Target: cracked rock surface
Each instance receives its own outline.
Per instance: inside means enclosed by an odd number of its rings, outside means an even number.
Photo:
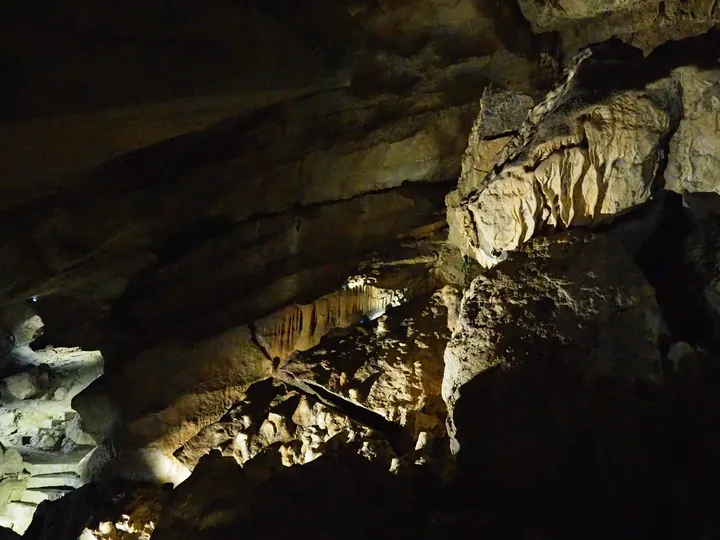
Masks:
[[[481,159],[487,150],[478,136],[471,137],[458,192],[448,199],[451,238],[462,251],[487,267],[494,265],[507,253],[541,232],[601,224],[624,214],[650,200],[663,188],[681,193],[714,192],[716,160],[709,149],[717,142],[719,134],[715,119],[717,70],[673,66],[678,58],[662,51],[633,63],[638,74],[619,89],[597,87],[605,77],[610,77],[619,61],[600,56],[595,61],[589,49],[568,70],[564,81],[530,111],[526,122],[519,131],[500,151],[494,168],[478,182],[473,162]],[[478,186],[468,192],[462,190],[465,185]]]

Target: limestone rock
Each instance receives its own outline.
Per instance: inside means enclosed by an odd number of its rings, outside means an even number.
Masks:
[[[596,226],[607,222],[651,200],[662,188],[661,175],[665,175],[665,188],[681,193],[714,192],[718,168],[712,151],[717,139],[716,113],[720,102],[714,89],[719,70],[696,67],[678,67],[679,58],[691,57],[710,44],[709,38],[693,42],[685,49],[662,51],[647,58],[636,58],[628,61],[637,71],[634,83],[617,88],[609,81],[617,68],[623,48],[585,52],[578,56],[568,69],[565,79],[529,112],[527,123],[505,145],[491,170],[479,180],[470,166],[465,168],[459,184],[477,186],[463,194],[459,191],[447,200],[451,240],[466,255],[472,256],[488,268],[536,234],[580,226]],[[480,156],[485,150],[471,139],[466,156]]]
[[[720,161],[716,149],[720,139],[720,92],[717,87],[720,82],[720,70],[704,72],[692,67],[676,69],[672,76],[681,91],[683,115],[678,127],[670,142],[668,164],[665,172],[666,188],[681,194],[691,193],[709,193],[720,194]]]
[[[534,100],[530,96],[516,92],[486,90],[480,102],[480,110],[471,130],[466,151],[462,163],[462,171],[457,190],[448,196],[449,200],[461,200],[480,186],[484,178],[493,168],[500,158],[501,152],[506,145],[522,126],[527,118],[527,114],[534,104]]]
[[[3,381],[8,391],[14,398],[22,400],[30,398],[41,392],[41,384],[37,374],[33,372],[24,372],[12,376],[6,377]]]
[[[536,239],[511,259],[475,279],[463,297],[456,329],[446,351],[443,385],[443,397],[451,410],[462,393],[462,387],[480,374],[493,368],[508,369],[528,363],[540,365],[548,361],[576,373],[586,380],[602,377],[617,377],[623,380],[645,379],[658,382],[662,376],[657,342],[663,329],[662,318],[651,287],[621,248],[603,237],[577,233],[565,233],[551,237]]]
[[[663,323],[653,290],[622,249],[601,236],[567,233],[533,241],[523,250],[474,280],[462,299],[458,325],[446,351],[443,396],[448,406],[448,428],[458,460],[458,477],[471,484],[481,479],[512,500],[535,500],[550,517],[559,501],[572,506],[573,516],[556,517],[577,524],[610,508],[634,508],[647,519],[650,506],[637,505],[651,495],[663,475],[659,447],[665,440],[662,407],[645,405],[638,395],[637,385],[657,388],[662,381],[661,358],[658,346]],[[621,510],[607,515],[607,523],[625,519]],[[595,487],[587,491],[588,481]]]
[[[444,413],[439,394],[443,366],[442,354],[449,335],[446,323],[446,310],[439,296],[430,297],[426,295],[390,310],[370,329],[360,328],[351,335],[325,339],[316,347],[306,352],[293,355],[281,370],[281,377],[319,385],[335,394],[341,395],[381,415],[387,420],[406,426],[416,435],[421,431],[430,431],[441,436]]]
[[[246,327],[236,327],[212,338],[188,344],[172,343],[146,350],[130,360],[110,379],[101,379],[73,400],[74,407],[78,410],[93,437],[99,431],[91,423],[95,399],[109,400],[110,409],[104,407],[102,415],[97,415],[97,419],[112,427],[113,421],[106,421],[108,415],[117,419],[125,428],[123,438],[130,447],[139,449],[149,445],[169,455],[197,433],[203,427],[216,421],[239,399],[251,384],[269,377],[273,364],[253,342],[250,330]],[[133,399],[126,399],[131,388]],[[166,370],[168,365],[174,366],[171,371]]]
[[[31,343],[42,334],[44,325],[42,320],[26,301],[6,307],[0,313],[0,323],[12,333],[16,347],[24,347]]]
[[[245,398],[237,404],[217,422],[207,426],[175,453],[178,459],[192,469],[202,457],[214,450],[220,450],[224,456],[232,456],[242,465],[259,455],[274,448],[280,453],[282,465],[287,466],[306,464],[328,453],[332,440],[340,438],[355,441],[373,441],[378,435],[340,412],[329,407],[313,396],[299,395],[296,391],[286,389],[284,385],[272,385],[267,381],[256,384],[249,389]]]
[[[20,476],[24,469],[24,464],[23,459],[17,449],[13,448],[5,449],[0,444],[0,478],[13,477]]]
[[[464,253],[472,255],[485,267],[500,261],[503,254],[514,249],[545,228],[563,228],[598,223],[623,213],[648,200],[653,195],[655,175],[660,162],[662,141],[670,128],[671,114],[661,106],[667,99],[667,83],[643,90],[615,94],[599,103],[586,104],[574,97],[574,71],[570,69],[565,83],[530,113],[528,123],[506,148],[504,159],[457,208],[450,208],[451,236]]]
[[[59,540],[69,538],[85,540],[148,540],[158,519],[162,505],[168,496],[168,491],[149,484],[124,480],[115,480],[105,484],[88,484],[57,500],[41,503],[26,533],[26,537],[48,540]]]
[[[557,31],[563,50],[571,54],[587,44],[601,42],[617,36],[628,43],[641,48],[647,54],[660,44],[673,39],[681,39],[697,35],[707,31],[720,20],[720,12],[713,1],[701,0],[687,1],[681,0],[669,0],[661,3],[653,0],[562,0],[558,2],[545,2],[541,0],[519,0],[520,8],[536,32]]]
[[[318,344],[321,338],[334,328],[344,328],[356,324],[363,315],[381,312],[398,300],[398,295],[395,291],[381,289],[372,285],[361,282],[349,284],[340,291],[322,297],[309,304],[289,306],[254,323],[255,333],[259,341],[272,358],[279,358],[283,363],[293,352],[306,350]]]

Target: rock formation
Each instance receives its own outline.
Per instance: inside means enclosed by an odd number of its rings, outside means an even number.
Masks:
[[[72,399],[103,373],[103,359],[98,351],[83,351],[77,348],[56,348],[48,347],[36,351],[31,348],[31,344],[42,330],[42,322],[27,305],[4,312],[3,323],[13,329],[15,345],[9,352],[7,370],[16,372],[2,379],[0,413],[0,525],[22,533],[30,523],[37,505],[46,500],[56,500],[83,484],[81,476],[82,461],[95,447],[96,442],[84,429],[84,422],[71,405]]]
[[[638,74],[618,88],[596,88],[599,76],[612,77],[619,64],[617,60],[601,58],[593,62],[590,50],[578,57],[562,83],[528,114],[527,122],[498,153],[495,168],[478,181],[475,163],[488,153],[481,134],[474,134],[467,152],[458,191],[450,200],[449,221],[454,231],[451,236],[462,251],[487,267],[494,265],[507,253],[542,231],[600,224],[613,219],[650,200],[662,187],[679,193],[713,192],[715,159],[702,149],[717,135],[713,109],[715,101],[712,81],[718,72],[691,67],[675,67],[676,59],[671,48],[632,63]],[[504,112],[508,123],[527,107],[519,102],[510,112]],[[689,61],[700,60],[691,54],[698,49],[691,48],[686,53]],[[696,47],[710,42],[696,40]]]
[[[8,83],[0,87],[0,221],[3,233],[0,272],[0,524],[33,539],[290,538],[636,538],[707,539],[720,535],[719,339],[720,113],[720,9],[713,0],[436,0],[402,1],[256,0],[164,3],[73,0],[69,5],[13,4],[0,24],[0,54]]]

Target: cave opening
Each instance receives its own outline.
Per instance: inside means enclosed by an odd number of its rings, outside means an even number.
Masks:
[[[83,428],[82,420],[72,406],[72,399],[103,374],[103,358],[100,351],[84,350],[78,347],[56,347],[49,345],[39,348],[34,345],[44,331],[44,323],[34,310],[40,301],[36,296],[26,302],[8,306],[0,313],[0,325],[4,331],[6,346],[0,361],[0,476],[0,526],[9,528],[21,534],[27,529],[39,504],[59,499],[85,483],[84,464],[96,447],[96,442]]]

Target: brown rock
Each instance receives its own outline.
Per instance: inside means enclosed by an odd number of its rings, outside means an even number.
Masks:
[[[443,432],[444,411],[439,398],[443,365],[442,354],[449,335],[447,328],[447,312],[439,296],[422,296],[396,308],[390,308],[370,330],[357,331],[351,335],[325,338],[318,346],[305,352],[293,354],[279,375],[295,380],[319,385],[335,394],[341,395],[381,415],[387,420],[408,427],[414,436],[425,430],[441,436]]]
[[[448,428],[458,460],[458,478],[470,485],[481,480],[512,506],[580,531],[591,526],[610,531],[628,521],[647,524],[655,511],[654,494],[663,481],[662,449],[667,440],[662,404],[655,401],[653,391],[662,380],[658,343],[663,322],[651,287],[623,251],[604,238],[582,234],[565,234],[533,241],[525,249],[478,278],[464,294],[457,328],[446,350],[443,395],[449,408]],[[647,395],[639,392],[647,385]]]
[[[692,193],[711,193],[720,194],[720,160],[715,149],[720,142],[720,124],[718,120],[720,112],[720,92],[716,89],[720,79],[720,70],[704,72],[692,67],[678,69],[672,73],[672,79],[681,91],[683,116],[670,142],[668,164],[665,172],[666,188],[681,194]]]
[[[653,193],[653,183],[660,161],[662,141],[670,129],[670,113],[659,105],[668,91],[669,80],[643,90],[615,94],[600,103],[587,104],[575,97],[574,68],[568,72],[567,80],[530,112],[529,120],[518,135],[506,146],[496,168],[458,206],[453,200],[449,206],[450,237],[463,252],[473,256],[484,266],[491,266],[501,260],[503,253],[514,249],[545,228],[561,228],[598,223],[625,212],[649,199]],[[471,169],[466,169],[463,178],[474,175]],[[469,178],[468,183],[477,185],[477,181]]]
[[[334,328],[345,328],[356,324],[363,314],[383,311],[396,300],[397,295],[394,291],[381,289],[370,284],[352,284],[338,292],[323,296],[309,304],[289,306],[254,323],[255,333],[259,341],[272,358],[279,358],[283,363],[293,352],[307,350],[318,344],[321,338]]]
[[[90,434],[97,435],[90,422],[96,399],[109,400],[112,408],[99,415],[101,419],[114,414],[117,422],[126,427],[123,438],[130,447],[139,448],[150,446],[170,455],[204,426],[217,421],[233,404],[239,400],[250,385],[270,376],[272,363],[253,342],[248,327],[237,327],[213,338],[190,344],[173,343],[146,350],[127,362],[112,377],[104,376],[73,400],[73,407],[80,412]]]

